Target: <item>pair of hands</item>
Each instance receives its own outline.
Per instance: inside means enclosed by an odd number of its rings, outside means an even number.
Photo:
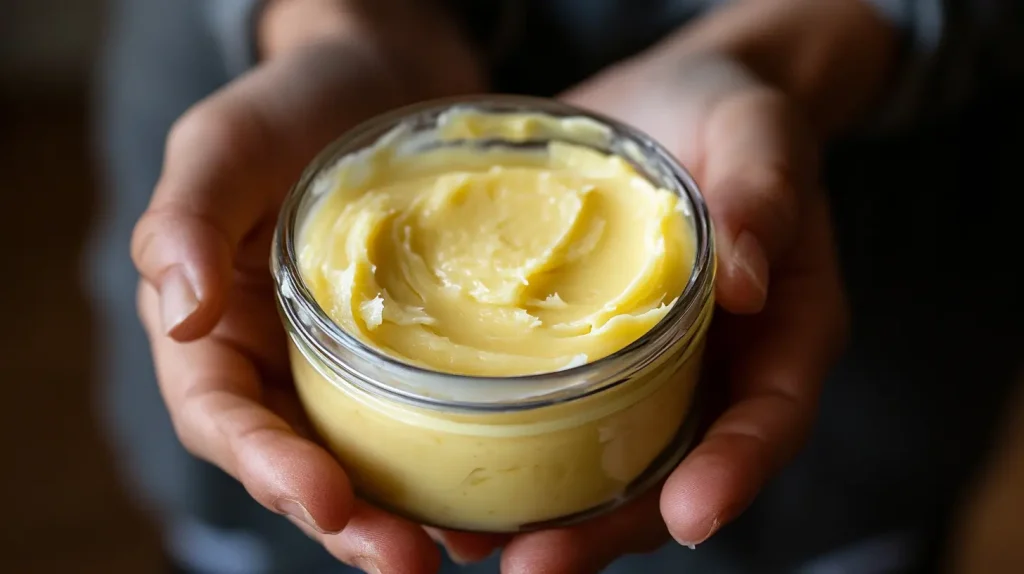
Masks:
[[[744,509],[767,480],[798,451],[814,417],[820,384],[841,342],[845,317],[825,198],[817,189],[816,140],[788,96],[757,79],[733,59],[709,54],[678,60],[639,58],[611,69],[563,95],[561,99],[611,116],[642,129],[673,151],[699,182],[716,225],[719,272],[716,293],[721,309],[710,336],[708,371],[711,384],[726,391],[728,405],[690,455],[658,489],[617,512],[577,526],[514,536],[488,536],[426,529],[355,499],[345,472],[309,433],[291,386],[284,334],[274,304],[267,265],[270,240],[281,200],[306,163],[326,144],[362,119],[404,102],[399,82],[378,72],[378,66],[356,42],[330,41],[309,44],[272,58],[199,104],[178,122],[169,136],[164,170],[149,208],[137,225],[131,252],[142,276],[137,303],[151,342],[160,386],[180,439],[189,451],[231,473],[265,507],[285,515],[342,561],[371,572],[434,573],[439,563],[438,540],[457,561],[479,561],[501,546],[503,572],[597,572],[623,554],[652,551],[672,538],[683,544],[700,544]]]

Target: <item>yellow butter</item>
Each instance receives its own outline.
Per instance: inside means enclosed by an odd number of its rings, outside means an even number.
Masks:
[[[695,246],[681,197],[654,186],[623,159],[577,145],[555,142],[536,149],[455,145],[404,154],[385,140],[363,155],[339,167],[298,237],[300,270],[314,298],[335,322],[366,344],[400,361],[445,373],[481,376],[515,376],[557,371],[597,360],[632,344],[658,322],[684,290],[693,268]],[[544,116],[461,114],[448,116],[439,129],[442,139],[474,139],[499,136],[514,142],[548,136],[557,129],[600,139],[602,126],[588,120],[554,120]]]

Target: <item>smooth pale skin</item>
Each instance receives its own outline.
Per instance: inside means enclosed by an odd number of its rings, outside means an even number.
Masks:
[[[389,146],[373,148],[371,155],[332,173],[335,186],[319,201],[302,228],[297,247],[303,278],[316,301],[339,325],[369,346],[408,363],[442,372],[478,376],[512,376],[552,372],[598,360],[636,341],[663,317],[685,288],[694,264],[694,236],[685,214],[686,202],[670,191],[656,188],[626,161],[579,146],[552,142],[546,152],[519,151],[509,148],[476,149],[460,145],[417,154],[398,154]],[[494,114],[489,131],[517,131],[524,118],[517,114]],[[459,123],[483,123],[477,116],[458,116]]]
[[[649,50],[605,70],[561,97],[643,129],[667,147],[695,175],[713,216],[719,260],[715,297],[724,310],[709,338],[708,357],[729,356],[715,383],[729,392],[728,409],[661,489],[614,513],[582,525],[507,538],[430,531],[457,559],[475,561],[501,545],[503,573],[596,573],[621,554],[648,551],[671,539],[698,545],[739,514],[765,482],[800,448],[815,412],[822,378],[843,341],[845,310],[831,239],[827,202],[815,188],[818,141],[841,132],[891,85],[889,73],[898,51],[897,33],[862,0],[766,0],[731,3],[678,29]],[[434,573],[439,551],[421,527],[353,498],[347,476],[335,459],[309,439],[290,379],[288,355],[268,276],[269,239],[281,199],[316,153],[354,123],[393,107],[422,99],[488,91],[475,54],[446,15],[424,0],[271,0],[258,23],[262,65],[197,105],[178,121],[169,137],[162,177],[133,237],[132,256],[140,272],[139,311],[151,341],[158,379],[176,430],[187,449],[238,479],[259,503],[292,519],[339,559],[372,572]],[[747,74],[714,74],[740,66]]]
[[[694,235],[686,216],[686,202],[672,192],[655,187],[624,160],[580,146],[554,142],[541,152],[461,145],[402,155],[388,138],[324,172],[333,187],[317,200],[301,230],[297,246],[303,278],[317,302],[344,329],[377,350],[417,366],[459,375],[510,376],[551,372],[602,358],[632,343],[656,324],[681,294],[693,269]],[[685,419],[698,374],[704,334],[713,304],[709,299],[699,322],[664,357],[625,384],[573,403],[521,412],[466,414],[419,408],[372,396],[349,385],[331,383],[293,345],[292,360],[295,383],[312,424],[342,462],[360,493],[420,522],[462,530],[503,532],[588,510],[618,498],[673,441]],[[523,115],[470,113],[450,116],[441,127],[447,136],[465,138],[493,135],[522,139],[543,128],[554,135],[592,126],[581,120],[548,121]]]

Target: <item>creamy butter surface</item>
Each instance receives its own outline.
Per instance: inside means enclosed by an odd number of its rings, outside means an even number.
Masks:
[[[658,322],[684,290],[694,263],[694,239],[684,214],[685,200],[653,185],[622,158],[605,155],[585,147],[557,142],[531,149],[496,146],[453,145],[405,154],[385,141],[334,170],[299,237],[299,264],[305,281],[317,302],[340,326],[366,344],[404,362],[442,372],[482,376],[516,376],[556,371],[597,360],[630,345]],[[521,140],[562,129],[584,134],[599,128],[585,120],[539,118],[525,115],[459,114],[448,118],[439,131],[445,139],[472,139],[501,135]]]
[[[419,523],[457,530],[505,532],[567,524],[623,505],[662,479],[679,462],[692,438],[688,419],[713,309],[713,257],[695,256],[705,214],[684,185],[685,199],[655,186],[633,169],[631,160],[657,174],[673,169],[673,163],[632,133],[588,117],[565,118],[543,113],[486,112],[471,106],[440,109],[441,116],[411,115],[368,148],[370,128],[349,135],[348,149],[358,149],[302,184],[296,218],[297,231],[283,246],[299,258],[281,286],[283,309],[297,301],[289,286],[297,270],[308,290],[298,294],[304,307],[311,297],[337,324],[375,350],[428,370],[415,373],[375,359],[337,355],[311,347],[307,337],[319,333],[315,324],[287,319],[294,384],[312,427],[344,467],[360,498]],[[503,377],[550,372],[595,361],[630,345],[662,319],[692,280],[697,314],[674,321],[666,335],[592,371],[529,379],[489,380],[437,376],[436,372]],[[553,397],[528,408],[462,408],[535,401],[537,396]],[[398,389],[431,402],[398,400],[379,389]],[[603,155],[593,149],[614,149],[629,160]]]

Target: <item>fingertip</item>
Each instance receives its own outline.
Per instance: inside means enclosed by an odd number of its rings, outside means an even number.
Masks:
[[[356,500],[352,516],[343,532],[335,536],[325,537],[324,542],[326,548],[338,559],[348,564],[372,573],[435,574],[440,567],[441,560],[438,548],[420,526],[376,508],[362,501]]]
[[[318,532],[326,534],[341,532],[346,526],[352,515],[355,502],[350,482],[336,460],[320,447],[285,430],[268,429],[246,439],[249,444],[236,450],[238,477],[252,496],[273,511],[304,522]]]
[[[190,341],[202,336],[211,329],[216,320],[216,313],[210,312],[216,305],[209,296],[201,299],[195,284],[183,266],[175,265],[166,271],[157,284],[160,306],[161,327],[164,334],[180,342]]]
[[[681,545],[693,547],[706,541],[724,525],[741,513],[749,504],[760,485],[760,473],[754,472],[746,473],[734,463],[735,457],[722,455],[713,448],[695,451],[667,480],[661,494],[660,505],[661,514],[672,537]]]
[[[230,282],[231,250],[225,238],[197,217],[173,211],[154,211],[145,213],[136,226],[132,240],[132,257],[136,267],[143,279],[155,287],[159,295],[159,318],[161,332],[180,342],[192,341],[205,335],[216,325],[223,309],[225,294]]]
[[[714,533],[721,521],[718,516],[720,501],[705,499],[707,489],[692,480],[692,475],[686,474],[669,480],[662,492],[660,504],[662,516],[673,539],[683,546],[693,547],[704,542]]]
[[[620,557],[629,554],[642,554],[655,551],[670,539],[659,511],[660,488],[652,488],[637,499],[609,513],[569,527],[531,532],[517,536],[507,545],[502,555],[502,572],[531,574],[539,572],[563,573],[568,572],[600,572]]]

